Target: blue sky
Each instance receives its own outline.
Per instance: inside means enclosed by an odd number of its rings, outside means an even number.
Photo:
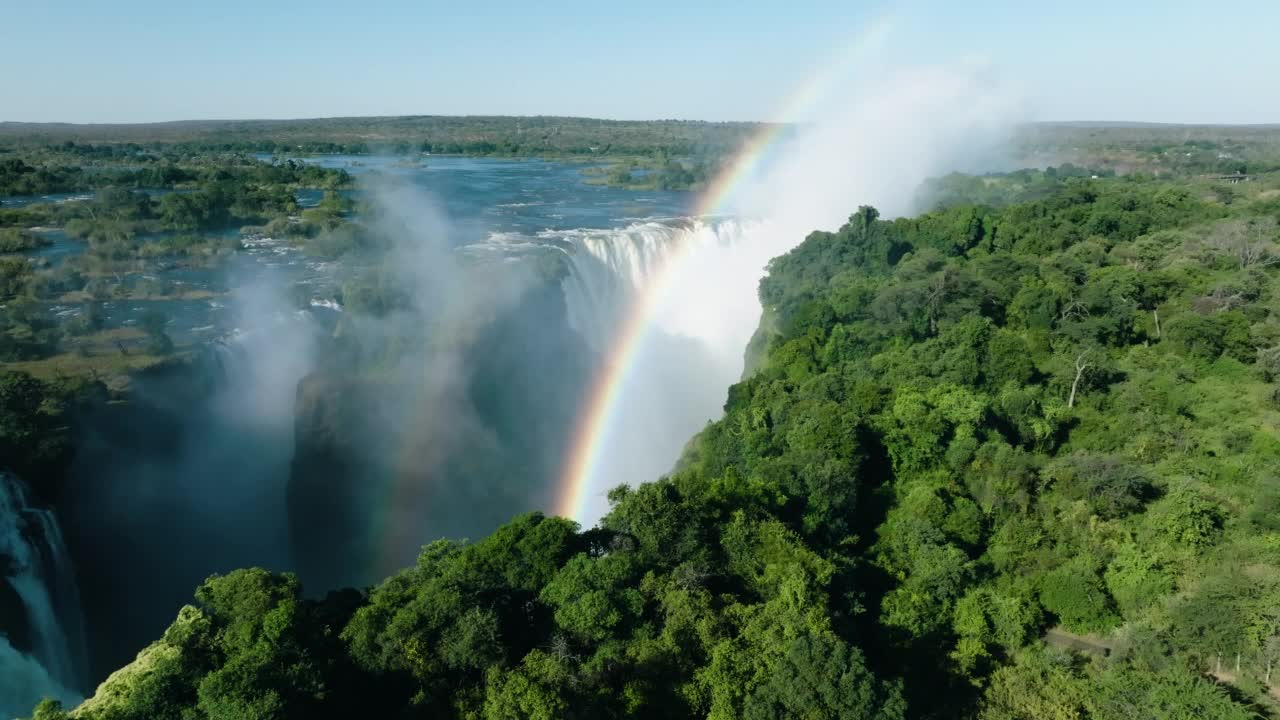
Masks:
[[[1273,0],[1216,1],[1076,0],[1069,2],[986,0],[707,2],[576,0],[537,2],[398,0],[220,0],[206,3],[165,0],[0,0],[0,120],[126,122],[176,119],[411,114],[554,114],[621,118],[772,119],[781,99],[850,43],[867,24],[887,19],[890,29],[877,62],[907,65],[982,60],[1001,81],[1019,89],[1035,119],[1096,119],[1183,122],[1280,122],[1280,45],[1273,34],[1280,25],[1280,2]]]

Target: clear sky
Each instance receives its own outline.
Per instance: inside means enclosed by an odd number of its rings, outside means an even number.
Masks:
[[[893,3],[852,0],[751,1],[487,0],[210,0],[0,0],[0,121],[128,122],[201,118],[267,118],[410,114],[552,114],[616,118],[773,119],[780,100],[874,21],[887,19],[891,29],[878,61],[907,64],[984,60],[1002,80],[1019,89],[1036,119],[1195,122],[1280,122],[1280,0],[1069,0],[919,0]]]

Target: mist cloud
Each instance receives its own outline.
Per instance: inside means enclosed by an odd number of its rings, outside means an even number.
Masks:
[[[1005,164],[1004,143],[1022,116],[1022,105],[984,66],[965,63],[945,67],[891,68],[864,63],[830,84],[830,94],[780,147],[768,148],[773,161],[741,188],[727,208],[738,218],[709,226],[700,224],[673,241],[694,245],[686,258],[678,262],[656,313],[654,325],[619,400],[616,425],[610,432],[586,521],[592,522],[605,511],[604,491],[612,484],[647,481],[670,469],[688,436],[721,414],[727,387],[741,377],[745,349],[761,318],[757,289],[769,260],[797,246],[811,230],[835,230],[861,205],[874,205],[888,218],[912,212],[918,186],[924,179],[954,170],[976,171]]]

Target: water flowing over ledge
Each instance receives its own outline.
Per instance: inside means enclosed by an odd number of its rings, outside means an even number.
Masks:
[[[76,700],[76,691],[85,684],[87,656],[82,613],[75,575],[59,524],[52,511],[35,506],[25,482],[13,473],[0,471],[0,579],[4,584],[0,590],[17,598],[24,618],[18,621],[27,631],[26,653],[14,646],[8,637],[0,636],[0,717],[24,716],[41,697],[50,696],[68,702]]]

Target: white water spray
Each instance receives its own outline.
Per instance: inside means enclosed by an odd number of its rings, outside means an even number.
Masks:
[[[620,397],[615,421],[602,452],[602,478],[596,480],[596,496],[582,521],[593,523],[607,508],[603,496],[609,486],[651,480],[670,469],[685,441],[707,421],[719,416],[727,387],[742,375],[744,350],[761,317],[757,289],[769,260],[795,248],[814,229],[835,230],[861,205],[875,205],[886,218],[908,213],[918,185],[929,176],[990,166],[995,149],[1019,117],[1017,107],[978,67],[962,66],[864,74],[841,95],[813,109],[813,116],[775,153],[775,161],[741,187],[728,206],[740,220],[711,221],[702,217],[672,225],[647,223],[613,231],[582,231],[561,236],[573,246],[570,276],[564,284],[572,324],[598,349],[607,350],[615,340],[617,329],[660,266],[672,257],[678,257],[653,316],[653,324]]]
[[[52,512],[34,505],[22,480],[9,472],[0,472],[0,562],[0,583],[5,583],[21,603],[25,617],[21,621],[30,633],[31,654],[22,654],[0,635],[0,717],[25,716],[40,699],[50,696],[68,703],[76,701],[75,688],[83,686],[86,670],[86,650],[78,589],[59,525]]]
[[[611,461],[608,486],[652,480],[670,469],[684,444],[705,422],[721,414],[724,386],[705,379],[730,377],[741,371],[741,347],[733,347],[731,326],[704,315],[701,308],[666,306],[654,321],[636,357],[621,359],[630,366],[629,380],[647,392],[627,396],[627,428],[605,438],[604,456]],[[668,266],[677,272],[699,255],[733,258],[744,230],[737,221],[690,219],[673,222],[647,222],[613,230],[583,230],[553,235],[555,240],[568,244],[570,271],[563,284],[570,323],[602,358],[609,355],[623,324],[636,312],[655,276]],[[593,520],[605,506],[602,486],[591,509]],[[672,265],[682,255],[687,261]]]

